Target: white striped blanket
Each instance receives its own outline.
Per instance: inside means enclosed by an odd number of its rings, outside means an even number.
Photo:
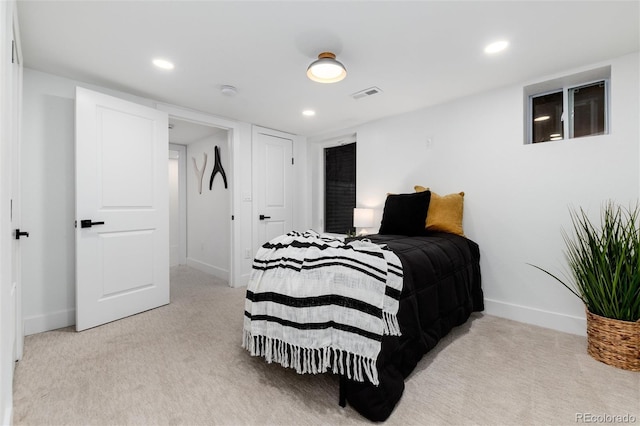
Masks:
[[[401,261],[391,250],[367,241],[357,240],[346,244],[337,238],[323,237],[311,230],[305,232],[292,232],[269,241],[260,248],[254,260],[251,278],[248,285],[245,306],[243,347],[254,356],[263,356],[268,363],[275,362],[293,368],[299,373],[321,373],[329,371],[357,381],[368,380],[375,385],[379,384],[376,363],[383,335],[401,335],[396,317],[403,280]]]

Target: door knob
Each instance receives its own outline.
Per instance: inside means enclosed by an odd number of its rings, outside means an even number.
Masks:
[[[89,220],[81,220],[81,228],[90,228],[94,225],[103,225],[104,223],[103,221],[95,222],[91,221],[93,220],[87,219]]]
[[[19,240],[21,236],[28,237],[29,237],[29,232],[22,231],[21,232],[19,228],[15,230],[15,239],[18,240]]]
[[[262,214],[260,216],[259,214],[259,219],[262,220],[269,219],[272,217],[270,216],[266,216]]]

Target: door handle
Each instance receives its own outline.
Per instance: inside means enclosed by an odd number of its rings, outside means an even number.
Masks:
[[[81,228],[90,228],[94,225],[104,225],[104,221],[94,222],[92,220],[88,219],[89,220],[81,220]]]
[[[19,240],[21,236],[28,237],[29,237],[29,232],[20,231],[19,227],[18,229],[15,230],[15,239],[18,240]]]
[[[270,216],[266,216],[262,214],[260,216],[259,214],[259,219],[262,220],[269,219],[272,217]]]

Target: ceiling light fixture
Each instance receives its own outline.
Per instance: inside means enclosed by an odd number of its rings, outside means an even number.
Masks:
[[[310,64],[307,70],[307,74],[308,78],[314,81],[322,83],[332,83],[342,81],[346,76],[346,70],[343,64],[336,60],[335,54],[328,52],[323,52],[318,55],[318,59]]]
[[[550,116],[548,115],[542,115],[544,116],[539,116],[535,118],[534,117],[534,122],[538,122],[545,121],[550,119]]]
[[[500,40],[502,41],[497,41],[490,44],[485,47],[484,52],[488,54],[494,54],[499,52],[507,48],[509,44],[509,42],[505,40]]]
[[[164,59],[157,58],[152,61],[152,62],[156,67],[167,70],[171,70],[175,68],[173,63],[169,61]]]
[[[305,116],[312,117],[310,116],[315,116],[316,112],[313,110],[309,110],[303,110],[302,113]]]

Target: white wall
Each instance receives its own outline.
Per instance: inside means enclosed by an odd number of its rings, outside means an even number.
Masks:
[[[181,229],[180,214],[180,196],[179,163],[179,158],[180,152],[170,149],[168,162],[169,176],[169,226],[170,230],[169,235],[170,261],[170,266],[176,266],[180,264],[180,233]]]
[[[230,162],[227,131],[220,131],[199,141],[190,143],[187,148],[187,264],[191,266],[226,280],[229,278],[229,258],[231,215],[231,207],[229,189],[225,187],[221,174],[216,174],[211,191],[208,186],[215,162],[214,147],[219,146],[221,162],[227,176],[227,183],[231,185]],[[202,193],[199,193],[200,182],[195,173],[192,158],[195,158],[198,168],[202,170],[205,152],[207,156],[207,161],[202,183]]]
[[[248,143],[242,143],[238,149],[233,151],[236,158],[233,162],[236,166],[234,170],[234,176],[232,185],[235,185],[234,194],[235,199],[233,204],[240,207],[231,211],[235,221],[238,221],[242,225],[235,228],[240,231],[233,236],[235,247],[237,248],[234,260],[236,264],[235,270],[241,270],[240,277],[235,277],[236,282],[236,286],[246,286],[250,278],[252,267],[253,258],[244,255],[247,249],[251,250],[253,246],[253,235],[255,224],[257,219],[253,217],[252,186],[252,125],[248,123],[240,123],[238,130],[240,139]],[[243,180],[238,178],[243,176]]]
[[[302,231],[309,230],[312,226],[312,201],[311,194],[309,190],[311,182],[308,170],[307,171],[308,145],[307,138],[299,135],[292,135],[293,145],[294,167],[294,186],[293,191],[296,202],[294,208],[294,214],[293,219],[294,225],[294,229]]]
[[[430,187],[439,194],[465,191],[464,229],[467,236],[480,245],[483,283],[487,313],[578,334],[585,334],[584,309],[582,303],[559,284],[526,263],[531,263],[560,272],[565,271],[561,228],[571,230],[569,206],[579,206],[588,209],[597,221],[601,204],[609,198],[626,205],[637,200],[639,193],[639,59],[637,53],[609,61],[473,96],[414,112],[373,122],[357,127],[357,205],[376,207],[379,221],[387,192],[411,192],[416,184]],[[523,86],[611,64],[611,131],[608,135],[531,145],[523,145]],[[329,137],[325,135],[312,139],[317,142]]]

